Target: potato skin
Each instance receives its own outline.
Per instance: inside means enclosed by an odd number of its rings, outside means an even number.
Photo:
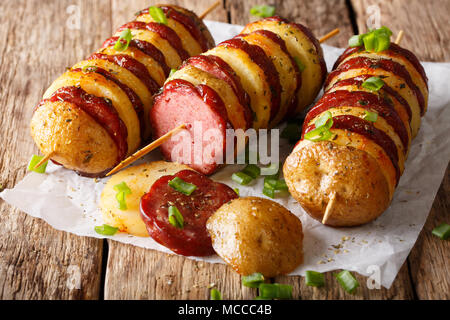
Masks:
[[[69,102],[50,102],[48,101],[37,108],[33,115],[31,122],[31,134],[34,140],[43,154],[55,153],[51,158],[60,163],[66,168],[77,171],[84,174],[93,175],[104,172],[106,169],[111,168],[117,163],[118,151],[115,143],[106,130],[85,112]]]
[[[308,144],[290,154],[286,160],[283,169],[284,176],[290,192],[310,216],[321,221],[332,193],[336,194],[330,215],[325,224],[334,227],[346,227],[355,226],[367,223],[377,218],[387,209],[391,201],[389,193],[388,183],[375,159],[366,152],[347,146],[343,146],[327,141]]]
[[[131,167],[117,173],[109,179],[102,192],[100,200],[100,208],[102,212],[104,223],[118,228],[122,232],[141,237],[147,237],[149,236],[144,222],[141,217],[140,210],[140,200],[143,195],[149,191],[154,182],[164,175],[172,175],[183,170],[193,170],[187,166],[174,162],[156,161],[153,162]],[[120,210],[117,205],[117,201],[115,197],[117,192],[114,190],[114,186],[124,181],[133,193],[126,196],[127,210]]]
[[[273,277],[291,272],[303,262],[303,235],[301,221],[284,207],[273,201],[256,197],[249,197],[235,199],[224,205],[207,220],[207,228],[212,240],[214,250],[238,273],[242,275],[248,275],[259,271],[266,277]]]

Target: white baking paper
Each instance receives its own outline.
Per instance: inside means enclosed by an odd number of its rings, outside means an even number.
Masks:
[[[450,63],[423,63],[429,79],[430,97],[428,111],[423,120],[419,134],[413,143],[404,174],[401,179],[391,206],[378,220],[361,227],[336,229],[324,226],[307,215],[293,198],[288,196],[274,199],[299,217],[303,223],[305,262],[291,275],[303,275],[307,269],[323,272],[339,269],[347,269],[379,280],[384,287],[389,288],[413,246],[427,218],[450,158],[450,89]],[[103,238],[94,231],[94,226],[103,224],[101,214],[97,206],[106,178],[97,182],[93,179],[80,177],[73,172],[49,163],[46,174],[30,173],[12,189],[3,191],[0,195],[5,201],[34,217],[41,218],[56,229],[70,232],[76,235]],[[259,179],[256,183],[245,187],[236,185],[230,178],[232,173],[241,169],[240,165],[229,165],[212,177],[216,180],[240,189],[241,196],[251,195],[265,197],[262,192],[263,179]],[[240,32],[243,27],[217,22],[206,22],[218,43]],[[123,234],[118,234],[110,238],[117,241],[169,253],[172,253],[149,238],[141,238]],[[323,45],[327,64],[330,68],[343,49]],[[282,161],[288,155],[292,148],[282,139],[281,152]],[[156,151],[142,160],[149,161],[161,159],[160,154]],[[203,260],[216,263],[224,263],[221,259],[216,256]]]

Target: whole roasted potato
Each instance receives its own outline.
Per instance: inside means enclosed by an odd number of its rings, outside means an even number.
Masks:
[[[261,273],[266,277],[272,277],[292,272],[297,266],[303,262],[303,237],[301,221],[293,214],[284,207],[273,201],[256,197],[249,197],[235,199],[224,205],[207,220],[207,228],[212,240],[213,247],[219,256],[223,259],[238,273],[242,275],[247,275],[257,272]]]

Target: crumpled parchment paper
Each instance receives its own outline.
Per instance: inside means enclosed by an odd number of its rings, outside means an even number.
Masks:
[[[450,63],[423,63],[429,79],[430,97],[428,111],[423,120],[419,134],[413,142],[405,172],[401,179],[390,208],[376,221],[360,227],[334,229],[323,225],[309,217],[291,196],[279,197],[274,200],[286,207],[299,217],[303,223],[305,262],[291,275],[304,275],[305,270],[313,270],[324,272],[339,269],[347,269],[377,279],[384,287],[389,288],[413,246],[427,218],[450,158],[450,140],[449,136],[450,124]],[[0,195],[5,201],[32,216],[43,219],[54,228],[82,236],[103,238],[93,230],[95,226],[104,224],[97,205],[106,179],[98,181],[81,177],[72,172],[49,163],[46,174],[30,173],[12,189],[4,190]],[[231,174],[241,169],[241,165],[229,165],[213,176],[214,179],[239,188],[241,196],[251,195],[265,197],[262,193],[263,178],[248,186],[240,186],[231,181]],[[155,242],[150,238],[142,238],[120,233],[111,237],[113,240],[170,253],[172,252]],[[242,30],[241,26],[208,21],[207,24],[218,43],[233,36]],[[327,64],[329,69],[343,50],[323,45]],[[281,161],[289,154],[293,147],[281,139]],[[139,162],[162,159],[159,152],[155,151]],[[215,263],[224,263],[217,255],[203,260]]]

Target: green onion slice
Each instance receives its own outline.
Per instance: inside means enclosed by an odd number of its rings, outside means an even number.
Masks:
[[[362,35],[355,35],[351,37],[348,42],[349,47],[354,47],[361,46],[363,43],[362,39]]]
[[[220,291],[214,288],[210,290],[210,296],[211,300],[222,300],[221,294]]]
[[[330,130],[333,124],[333,120],[332,117],[331,112],[327,111],[317,120],[316,119],[315,124],[316,128],[305,134],[305,139],[312,141],[323,141],[331,139],[334,135]]]
[[[28,169],[29,171],[33,171],[37,173],[45,173],[48,162],[49,161],[44,162],[42,165],[37,168],[34,167],[43,159],[43,156],[32,155],[32,156],[28,165]]]
[[[119,38],[116,42],[114,46],[114,49],[118,51],[123,51],[127,50],[131,41],[133,36],[132,35],[131,31],[128,27],[127,29],[123,30]],[[122,39],[126,41],[126,43],[123,43]]]
[[[173,226],[177,228],[182,229],[184,226],[184,219],[182,215],[176,206],[170,206],[168,210],[168,214],[169,223]]]
[[[332,115],[330,111],[326,111],[326,112],[322,114],[320,118],[315,121],[315,126],[316,128],[323,127],[331,128],[333,121],[329,122],[329,120],[332,120]]]
[[[374,91],[378,91],[383,87],[385,83],[384,82],[381,78],[374,76],[369,78],[362,83],[362,87],[369,90]]]
[[[267,167],[265,167],[261,168],[261,175],[268,177],[272,177],[276,179],[278,179],[279,173],[280,164],[278,163],[272,163]]]
[[[264,187],[262,193],[268,197],[274,199],[275,197],[275,190],[272,188],[270,188]]]
[[[259,296],[263,298],[276,299],[292,299],[292,286],[288,285],[280,284],[276,284],[278,283],[273,284],[261,283],[259,286]]]
[[[87,65],[88,66],[84,66],[82,69],[82,72],[85,73],[96,72],[98,68],[97,66]]]
[[[113,189],[118,192],[123,192],[127,195],[132,193],[131,189],[128,186],[123,180],[122,182],[114,186]]]
[[[153,6],[152,6],[150,7],[149,8],[149,13],[153,19],[154,20],[159,23],[162,24],[167,25],[168,23],[167,17],[166,16],[161,8]]]
[[[375,112],[370,111],[366,110],[365,109],[365,114],[364,119],[371,122],[376,122],[378,118],[378,114]]]
[[[177,191],[189,196],[197,189],[197,186],[193,184],[189,183],[178,177],[176,177],[170,181],[169,180],[168,185]]]
[[[306,67],[301,61],[298,57],[295,56],[294,59],[301,73],[302,72],[306,69]]]
[[[349,271],[345,270],[340,272],[340,273],[336,275],[337,280],[344,290],[351,294],[353,294],[359,285],[358,281],[356,279]]]
[[[314,271],[306,271],[306,275],[305,277],[306,281],[306,285],[311,286],[317,287],[321,287],[325,285],[324,275],[322,273]]]
[[[240,192],[239,188],[235,188],[233,189],[238,196],[240,196]]]
[[[275,13],[275,8],[274,6],[264,5],[254,5],[250,10],[250,14],[254,16],[265,18],[267,18],[273,16]]]
[[[446,224],[447,223],[443,223],[437,227],[434,230],[433,228],[432,234],[438,237],[443,240],[447,240],[450,236],[450,225]]]
[[[252,177],[248,175],[243,172],[237,172],[232,174],[232,180],[239,184],[244,185],[246,185],[250,183],[253,179]]]
[[[258,178],[260,176],[261,172],[261,170],[257,165],[253,164],[249,164],[241,171],[254,179]]]
[[[170,77],[178,70],[176,69],[171,69],[169,76]]]
[[[103,226],[95,226],[94,231],[95,229],[95,232],[102,235],[111,236],[115,234],[116,234],[119,229],[115,227],[110,226],[105,224],[101,225]]]
[[[118,202],[118,208],[123,211],[126,210],[127,210],[126,197],[126,193],[123,191],[121,191],[116,194],[116,199]]]
[[[242,279],[242,285],[247,287],[254,288],[258,288],[260,284],[264,282],[265,278],[264,278],[263,274],[259,273],[254,273],[252,274],[247,276],[243,276]]]

